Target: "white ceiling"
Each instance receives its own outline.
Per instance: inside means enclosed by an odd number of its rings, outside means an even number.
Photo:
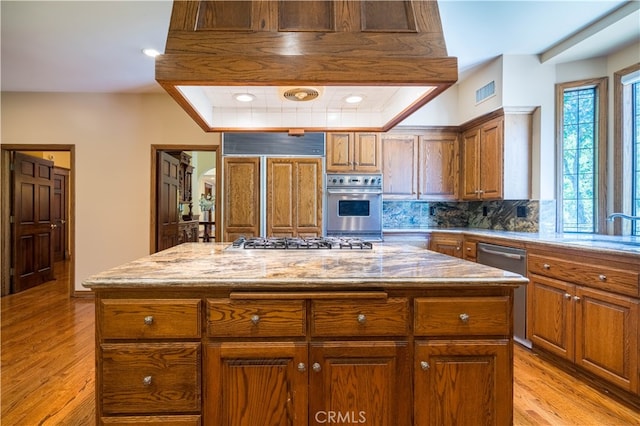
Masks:
[[[140,92],[163,91],[154,79],[154,60],[143,55],[141,49],[151,46],[163,52],[171,10],[172,1],[14,1],[2,0],[0,4],[1,24],[1,91],[70,92]],[[599,1],[583,0],[561,1],[530,1],[440,0],[439,4],[446,43],[449,55],[458,57],[461,77],[469,70],[500,55],[539,54],[546,60],[561,62],[605,55],[640,40],[640,1]],[[627,2],[625,12],[591,25]],[[562,46],[554,48],[557,43],[588,27]]]

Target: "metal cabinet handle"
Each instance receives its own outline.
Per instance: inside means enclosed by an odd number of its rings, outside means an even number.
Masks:
[[[144,317],[144,324],[147,325],[152,325],[154,322],[154,317],[151,315]]]
[[[460,320],[464,323],[467,323],[469,319],[469,315],[465,313],[463,313],[459,315]]]
[[[573,300],[577,302],[579,302],[581,300],[579,296],[573,296]]]
[[[320,364],[316,362],[312,366],[313,371],[316,372],[320,372],[322,369]]]
[[[364,324],[366,321],[366,315],[362,314],[358,314],[357,318],[357,322],[360,324]]]
[[[600,274],[598,278],[599,278],[599,280],[604,282],[605,281],[607,280],[607,276],[603,274]]]
[[[306,371],[306,367],[305,363],[302,363],[302,362],[298,364],[297,368],[299,372],[304,372]]]
[[[548,270],[552,267],[549,264],[545,263],[544,265],[543,263],[543,268],[546,270]]]
[[[257,325],[258,324],[260,320],[260,316],[256,314],[255,314],[251,316],[251,322],[255,325]]]
[[[421,361],[420,364],[421,369],[425,371],[429,369],[430,367],[429,363],[425,361]]]
[[[143,379],[143,385],[146,386],[150,386],[152,383],[152,376],[145,376]]]
[[[50,228],[53,229],[57,228],[57,225],[52,223],[51,225],[50,223]]]
[[[570,299],[571,297],[572,296],[568,293],[565,293],[564,296],[565,299]]]

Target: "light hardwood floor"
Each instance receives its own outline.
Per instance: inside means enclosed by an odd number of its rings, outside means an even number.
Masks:
[[[7,296],[1,299],[1,408],[0,423],[4,426],[67,425],[95,425],[94,368],[94,307],[92,298],[68,298],[68,266],[62,263],[56,266],[56,280],[16,295]],[[560,370],[529,351],[516,345],[514,365],[515,378],[514,389],[514,425],[534,425],[617,426],[640,425],[640,412],[621,404],[594,389],[584,382]]]

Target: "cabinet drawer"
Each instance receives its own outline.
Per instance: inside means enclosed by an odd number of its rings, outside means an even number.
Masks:
[[[131,299],[106,299],[101,301],[100,308],[102,335],[104,339],[199,338],[201,334],[201,318],[200,299],[149,300]]]
[[[408,320],[408,300],[403,298],[392,298],[383,301],[363,300],[355,301],[333,300],[320,300],[312,302],[311,334],[315,336],[384,336],[405,335],[409,333]]]
[[[101,344],[102,372],[102,401],[104,413],[158,413],[181,412],[199,412],[201,403],[201,387],[200,383],[201,359],[200,343],[183,343],[110,344]]]
[[[439,297],[437,298],[417,298],[414,303],[414,334],[423,336],[474,335],[511,335],[511,326],[510,322],[511,314],[508,297]]]
[[[165,415],[163,416],[135,416],[113,417],[101,417],[101,425],[128,426],[138,426],[142,424],[149,426],[201,426],[201,415]]]
[[[207,304],[207,335],[213,337],[235,337],[304,336],[306,315],[304,300],[241,301],[228,299],[208,299]]]
[[[533,254],[528,254],[528,272],[569,282],[637,297],[639,294],[639,272],[627,270],[611,266],[599,265],[591,259],[588,260],[583,258],[578,262],[563,259],[555,257]]]

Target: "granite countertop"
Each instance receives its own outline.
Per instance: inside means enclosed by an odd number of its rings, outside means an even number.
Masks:
[[[205,287],[212,286],[243,289],[282,288],[304,285],[307,289],[372,288],[402,288],[427,286],[431,288],[441,288],[455,286],[473,287],[500,286],[515,286],[526,283],[527,279],[517,274],[465,261],[405,244],[377,243],[369,250],[320,249],[256,250],[233,248],[230,243],[185,243],[94,275],[83,282],[83,286],[94,289],[105,288],[188,287]]]
[[[526,243],[534,243],[567,248],[580,248],[592,251],[612,254],[633,255],[640,257],[640,237],[626,236],[615,236],[596,234],[546,233],[520,232],[471,228],[424,228],[420,229],[385,229],[384,232],[390,234],[407,234],[441,232],[462,233],[471,236],[497,238]]]

